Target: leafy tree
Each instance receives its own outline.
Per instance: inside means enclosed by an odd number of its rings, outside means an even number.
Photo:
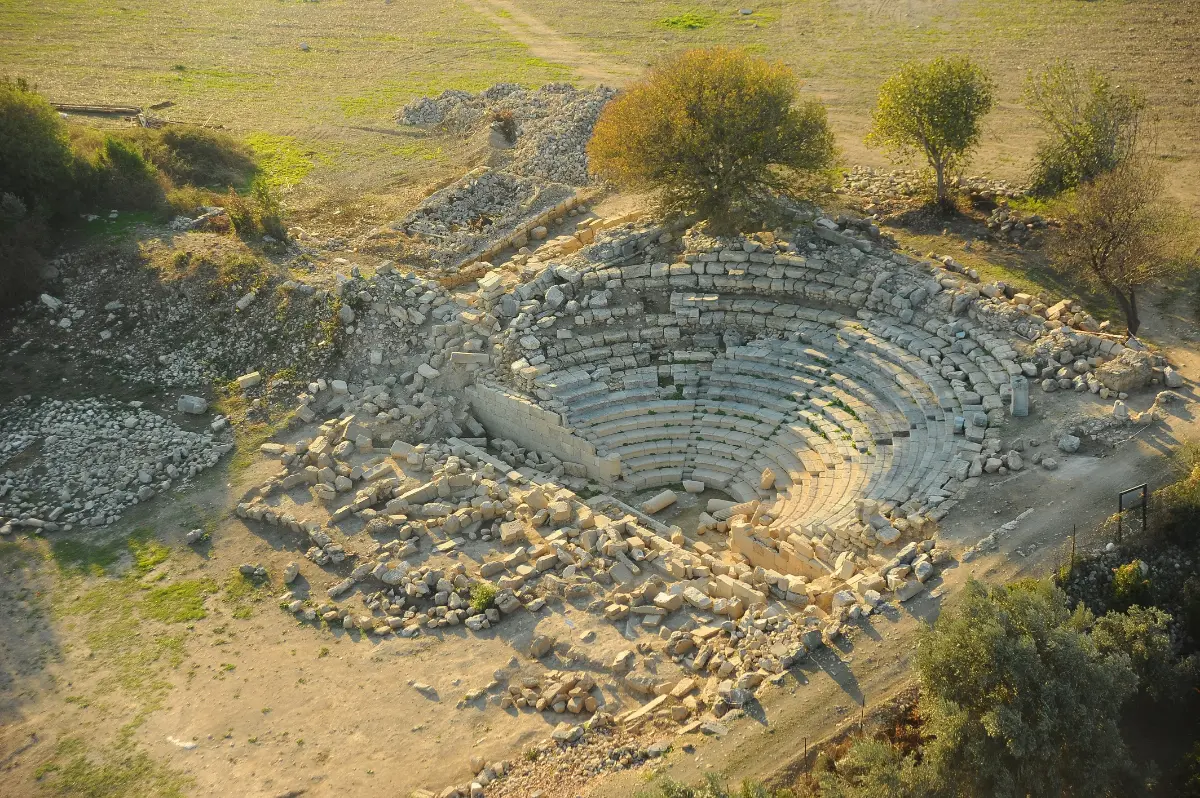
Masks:
[[[54,108],[24,81],[4,78],[0,80],[0,194],[10,194],[18,198],[30,212],[57,213],[70,198],[75,162],[65,126]]]
[[[1038,147],[1032,182],[1034,192],[1043,196],[1054,195],[1075,187],[1117,167],[1137,151],[1146,102],[1136,89],[1113,85],[1109,79],[1095,70],[1081,72],[1065,61],[1059,61],[1039,74],[1031,75],[1026,88],[1027,103],[1039,118],[1049,137]]]
[[[711,221],[718,232],[727,232],[747,223],[768,191],[786,189],[789,175],[826,169],[833,161],[834,149],[824,107],[816,100],[799,101],[795,75],[782,63],[765,61],[734,48],[693,49],[666,60],[607,105],[596,124],[588,149],[591,170],[628,188],[656,191],[662,210],[669,214],[697,213]]]
[[[928,63],[910,62],[882,84],[872,117],[873,123],[865,142],[870,146],[881,147],[905,158],[917,152],[925,157],[935,176],[937,202],[947,202],[946,173],[961,166],[980,141],[982,119],[991,110],[994,100],[994,84],[983,70],[966,58],[938,58]]]
[[[1196,266],[1196,239],[1189,220],[1163,192],[1162,171],[1141,159],[1133,159],[1081,186],[1062,211],[1063,225],[1051,243],[1052,266],[1073,277],[1080,277],[1109,293],[1120,307],[1125,317],[1130,334],[1136,334],[1141,324],[1136,295],[1143,287],[1180,275]]]
[[[1138,679],[1140,689],[1153,700],[1161,700],[1182,692],[1184,673],[1172,647],[1168,627],[1172,619],[1170,615],[1157,608],[1146,608],[1134,605],[1124,613],[1110,612],[1097,619],[1090,633],[1098,651],[1107,656],[1126,657]]]
[[[934,738],[925,748],[923,765],[937,774],[940,795],[1006,798],[1127,795],[1132,789],[1132,763],[1118,728],[1122,703],[1135,692],[1137,680],[1126,658],[1104,656],[1081,628],[1085,619],[1068,611],[1065,594],[1048,583],[1027,581],[991,590],[971,579],[959,604],[941,617],[919,642],[917,658],[927,734]]]

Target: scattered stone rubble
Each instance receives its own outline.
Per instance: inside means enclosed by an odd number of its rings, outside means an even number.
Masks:
[[[476,263],[475,285],[427,280],[383,262],[369,277],[350,264],[327,291],[293,280],[224,295],[214,338],[153,350],[147,332],[196,323],[192,309],[115,298],[101,314],[79,304],[75,287],[41,298],[40,321],[60,335],[95,332],[106,345],[143,380],[194,387],[220,373],[255,401],[273,386],[260,330],[287,338],[296,327],[266,320],[279,296],[323,314],[319,342],[298,337],[292,351],[344,347],[341,359],[304,361],[288,439],[260,449],[280,467],[235,507],[238,518],[286,530],[302,555],[285,568],[280,606],[301,621],[373,639],[493,633],[515,614],[536,623],[570,601],[630,641],[610,662],[568,656],[587,641],[560,640],[543,627],[516,645],[524,656],[462,699],[511,712],[539,712],[558,724],[538,753],[578,775],[637,765],[662,754],[675,734],[716,733],[791,668],[847,634],[864,618],[924,595],[953,557],[937,540],[936,525],[980,479],[1036,467],[1052,470],[1089,440],[1149,419],[1177,395],[1165,391],[1145,415],[1129,411],[1124,399],[1147,384],[1178,388],[1182,380],[1166,362],[1115,336],[1070,300],[1031,296],[1003,283],[986,283],[952,258],[896,253],[871,219],[809,215],[793,229],[730,239],[651,224],[587,219],[575,232],[502,264]],[[208,433],[187,433],[145,409],[93,402],[17,404],[0,420],[0,531],[110,524],[127,507],[188,480],[230,448],[219,418]],[[431,198],[399,226],[444,267],[510,233],[541,211],[562,206],[587,181],[585,143],[609,92],[498,86],[477,95],[451,91],[404,108],[402,122],[468,131],[487,124],[493,111],[513,110],[519,130],[506,167],[475,172]],[[1059,392],[1088,392],[1116,400],[1110,417],[1065,429],[1048,443],[1002,432],[1010,417],[1028,416]],[[471,781],[428,794],[448,798],[537,794],[527,765],[474,760]],[[915,177],[855,170],[849,189],[888,198],[912,194]],[[697,523],[687,530],[655,519],[688,495],[709,492]],[[971,178],[962,186],[984,200],[1017,196],[1019,189]],[[996,233],[1019,237],[1039,222],[997,211]],[[177,396],[179,413],[207,414],[202,396]],[[964,559],[997,547],[1003,527],[968,551]],[[410,686],[431,701],[440,701],[436,687],[412,680]],[[514,247],[549,237],[539,225]]]
[[[930,184],[927,173],[917,170],[888,171],[870,167],[854,166],[846,177],[844,189],[874,198],[876,202],[891,199],[916,197],[928,193]],[[950,185],[973,199],[988,200],[1000,200],[1015,199],[1025,195],[1027,188],[1013,185],[1007,182],[976,176],[961,176],[950,180]]]
[[[552,84],[532,92],[511,84],[500,84],[476,95],[451,90],[436,98],[421,98],[408,105],[398,117],[403,124],[441,127],[461,132],[487,126],[496,112],[511,112],[517,127],[516,146],[501,143],[505,163],[495,169],[480,168],[425,200],[420,207],[392,227],[414,239],[404,254],[410,259],[417,258],[443,268],[452,268],[501,241],[505,235],[548,212],[572,210],[577,188],[591,184],[585,148],[601,109],[614,94],[610,89],[579,90],[567,84]]]
[[[56,268],[65,273],[56,297],[46,293],[13,329],[13,340],[25,339],[11,354],[21,352],[33,345],[54,350],[64,348],[90,367],[137,383],[200,390],[218,380],[256,368],[269,372],[289,368],[301,371],[319,370],[333,357],[334,341],[327,333],[341,333],[337,325],[327,325],[336,299],[331,292],[290,280],[268,279],[248,293],[244,285],[182,280],[165,284],[158,273],[130,257],[105,258],[99,266],[94,256],[66,255],[56,261]]]
[[[212,465],[233,446],[226,434],[188,432],[136,402],[121,404],[100,399],[46,401],[35,405],[22,398],[0,412],[0,468],[7,468],[0,475],[0,526],[11,532],[14,527],[70,531],[76,526],[105,526],[115,522],[128,507],[152,499],[155,495],[181,486]]]
[[[395,227],[402,232],[428,243],[426,248],[409,252],[410,256],[424,257],[436,265],[453,266],[465,256],[481,251],[527,220],[571,200],[576,192],[561,184],[541,185],[531,178],[481,168],[457,183],[432,195]]]
[[[498,84],[477,94],[448,90],[435,98],[425,97],[413,101],[400,112],[399,121],[403,124],[426,127],[435,126],[461,134],[487,126],[496,112],[510,111],[517,125],[517,139],[507,171],[517,175],[574,186],[585,186],[591,182],[587,167],[586,146],[601,110],[616,92],[606,88],[583,90],[561,83],[547,85],[535,90],[527,90],[515,84]]]

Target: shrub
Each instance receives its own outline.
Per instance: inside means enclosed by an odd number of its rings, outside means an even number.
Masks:
[[[278,202],[264,181],[255,181],[249,198],[240,195],[231,187],[222,201],[235,232],[241,237],[248,238],[264,234],[270,235],[278,241],[287,241],[287,231],[281,216],[282,212]]]
[[[486,582],[478,582],[471,587],[469,603],[472,609],[478,612],[483,612],[493,606],[498,592],[495,586]]]
[[[0,80],[0,194],[10,194],[18,198],[30,212],[48,215],[70,212],[74,198],[73,184],[75,160],[65,126],[51,105],[23,81],[4,78]]]
[[[981,121],[994,104],[994,84],[985,72],[966,58],[938,58],[928,63],[910,62],[881,86],[872,118],[872,127],[866,141],[868,145],[882,147],[905,157],[915,152],[924,156],[935,175],[937,202],[947,203],[946,173],[962,165],[981,139]]]
[[[1138,679],[1140,690],[1154,700],[1160,700],[1182,693],[1183,675],[1177,664],[1169,633],[1170,615],[1157,608],[1145,608],[1134,604],[1124,613],[1110,612],[1097,620],[1089,633],[1101,654],[1127,657]]]
[[[287,241],[287,231],[282,221],[282,213],[279,203],[268,187],[265,181],[259,180],[253,186],[252,195],[257,211],[259,226],[264,233],[273,237],[278,241]]]
[[[172,214],[188,216],[195,216],[200,207],[222,206],[225,201],[225,197],[210,190],[187,185],[168,190],[166,197],[166,202]]]
[[[41,253],[46,244],[46,237],[43,223],[39,219],[25,218],[18,221],[0,222],[0,307],[18,304],[34,295],[45,263]]]
[[[1195,464],[1189,469],[1185,477],[1154,492],[1151,499],[1152,531],[1170,541],[1186,545],[1195,540],[1195,530],[1200,524],[1200,464]],[[1196,456],[1196,451],[1188,446],[1180,450],[1178,462],[1182,465],[1187,464],[1187,458]]]
[[[853,744],[843,758],[835,763],[832,768],[820,774],[821,798],[876,798],[881,795],[890,798],[921,798],[931,794],[928,783],[929,770],[919,768],[913,758],[904,756],[896,747],[887,742],[873,739],[862,739]]]
[[[229,186],[243,186],[251,181],[257,170],[253,155],[245,145],[226,134],[198,127],[182,126],[165,128],[157,132],[157,142],[147,150],[147,155],[154,164],[177,185],[186,184],[206,187],[223,188]]]
[[[1200,576],[1192,575],[1184,581],[1181,591],[1181,604],[1182,608],[1181,619],[1190,636],[1196,640],[1200,640]]]
[[[1137,151],[1145,106],[1144,97],[1137,90],[1113,85],[1106,76],[1095,70],[1081,72],[1065,61],[1060,61],[1039,74],[1031,75],[1026,88],[1027,104],[1039,117],[1049,137],[1038,146],[1031,183],[1034,193],[1043,196],[1051,196],[1073,188],[1117,167]]]
[[[147,161],[137,146],[125,140],[111,136],[105,136],[99,157],[92,164],[91,189],[87,192],[88,199],[104,208],[115,208],[133,210],[148,210],[161,207],[165,200],[165,191],[156,168]]]
[[[1196,743],[1184,758],[1183,765],[1183,771],[1180,798],[1200,798],[1200,743]]]
[[[240,236],[245,237],[253,235],[257,232],[254,211],[250,203],[230,187],[225,198],[224,206],[235,232]]]
[[[794,798],[790,790],[771,790],[758,783],[744,780],[738,788],[730,788],[721,778],[714,774],[708,774],[702,784],[693,787],[667,778],[652,790],[637,793],[637,798]]]
[[[1139,560],[1134,560],[1113,570],[1113,578],[1112,589],[1115,604],[1124,610],[1135,604],[1149,603],[1151,598],[1151,584],[1142,571],[1144,564]]]
[[[815,100],[799,102],[795,76],[783,63],[765,61],[733,48],[693,49],[666,60],[604,107],[588,147],[591,170],[626,187],[656,192],[661,211],[669,215],[696,214],[711,221],[715,232],[730,232],[750,223],[769,192],[789,188],[789,177],[830,167],[834,154],[832,135],[827,126],[825,108]]]

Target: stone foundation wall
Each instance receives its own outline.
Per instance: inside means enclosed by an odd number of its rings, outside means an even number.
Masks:
[[[492,437],[509,439],[527,448],[549,453],[565,461],[582,465],[586,469],[588,478],[610,484],[620,478],[620,459],[618,455],[598,456],[594,445],[568,431],[558,414],[543,409],[524,397],[493,386],[477,384],[465,389],[474,415]]]

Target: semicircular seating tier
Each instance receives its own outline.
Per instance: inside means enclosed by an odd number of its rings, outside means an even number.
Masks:
[[[764,500],[772,517],[786,526],[839,525],[855,518],[858,499],[873,499],[915,513],[930,511],[955,493],[952,477],[978,445],[954,436],[966,412],[997,405],[1009,373],[981,350],[971,360],[951,341],[887,316],[864,312],[865,322],[827,310],[799,308],[787,320],[790,340],[768,338],[707,349],[670,349],[628,340],[640,337],[638,331],[596,333],[606,346],[587,346],[587,335],[572,347],[548,348],[546,370],[532,385],[564,414],[569,425],[601,453],[620,456],[622,489],[635,490],[696,479],[741,501]],[[778,303],[765,302],[740,313],[718,309],[744,300],[707,296],[696,320],[698,329],[762,329],[755,319],[773,318]],[[725,313],[718,327],[708,315]],[[673,304],[687,304],[687,296],[672,299]]]

